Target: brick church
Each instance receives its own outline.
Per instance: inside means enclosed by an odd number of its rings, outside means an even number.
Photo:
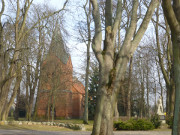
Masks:
[[[37,103],[37,113],[38,117],[43,117],[47,118],[48,112],[50,116],[51,110],[53,104],[55,118],[80,118],[83,116],[84,106],[84,100],[85,90],[84,86],[81,82],[76,79],[73,78],[73,68],[71,60],[71,57],[67,50],[60,31],[60,29],[56,24],[56,27],[53,33],[53,34],[49,51],[45,60],[43,61],[42,66],[41,73],[39,97]]]

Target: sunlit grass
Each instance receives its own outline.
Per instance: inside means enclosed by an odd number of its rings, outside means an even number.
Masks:
[[[83,124],[83,120],[77,119],[71,119],[67,120],[55,120],[55,122],[66,123],[80,124]],[[93,120],[89,120],[88,123],[89,124],[84,124],[86,131],[92,131],[93,125]]]
[[[0,125],[0,129],[13,130],[29,130],[44,131],[73,131],[73,130],[66,128],[62,127],[52,126],[38,125]]]
[[[22,130],[24,129],[29,130],[33,130],[48,131],[73,131],[72,129],[61,127],[52,126],[40,125],[28,125],[22,124],[24,125],[0,125],[1,130],[2,129],[6,129],[10,130],[13,129]],[[53,122],[60,123],[68,123],[79,124],[83,124],[83,120],[81,119],[63,119],[61,120],[56,120]],[[94,121],[90,120],[89,119],[88,124],[84,124],[86,131],[92,131],[93,126],[93,122]],[[9,121],[13,121],[14,119],[13,117],[9,117],[8,120]],[[26,121],[26,119],[24,118],[19,118],[19,121]],[[47,123],[47,120],[36,120],[38,121],[42,121],[40,122],[46,121]]]

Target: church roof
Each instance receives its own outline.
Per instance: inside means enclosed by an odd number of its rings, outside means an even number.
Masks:
[[[76,80],[77,81],[73,81],[73,87],[72,92],[75,93],[83,94],[84,96],[85,92],[85,87],[84,86],[80,81]]]
[[[63,40],[62,35],[60,29],[60,27],[58,23],[57,22],[53,33],[53,34],[50,47],[49,50],[49,54],[53,54],[57,56],[64,64],[67,64],[69,57],[70,56],[68,52],[67,53],[67,48]]]

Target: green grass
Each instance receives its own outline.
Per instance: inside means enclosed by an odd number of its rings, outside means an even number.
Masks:
[[[68,123],[79,124],[83,124],[83,120],[77,119],[71,119],[69,120],[55,120],[55,122],[64,123]],[[85,126],[86,131],[92,131],[93,125],[93,121],[91,120],[87,121],[90,122],[88,124],[84,124]]]
[[[83,120],[79,119],[68,119],[70,120],[65,119],[67,120],[55,120],[55,122],[66,123],[80,124],[83,124]],[[92,125],[93,123],[93,121],[91,120],[89,120],[89,124]]]
[[[72,130],[67,128],[59,127],[52,126],[38,125],[30,125],[32,126],[28,125],[0,125],[1,130],[3,128],[7,129],[6,128],[10,130],[11,129],[19,129],[17,130],[25,129],[34,130],[49,131],[74,131]],[[82,124],[83,124],[83,120],[79,119],[72,119],[66,120],[68,119],[63,119],[61,120],[55,120],[55,122],[64,123]],[[89,124],[84,124],[86,131],[92,131],[93,125],[93,121],[91,120],[89,120]],[[9,117],[8,120],[9,121],[13,121],[14,119],[13,117]],[[26,121],[26,119],[24,118],[19,118],[19,121]],[[41,120],[36,120],[39,121]],[[48,120],[43,120],[46,121]],[[42,120],[41,121],[42,123]]]
[[[72,130],[67,128],[61,127],[52,126],[38,125],[30,125],[32,126],[28,125],[0,125],[0,129],[13,130],[29,130],[44,131],[74,131]]]
[[[15,129],[18,130],[29,130],[44,131],[74,131],[74,130],[67,128],[54,126],[38,125],[0,125],[0,129],[15,130]],[[55,122],[64,123],[82,124],[83,124],[83,120],[77,119],[72,119],[68,120],[55,120]],[[93,125],[93,121],[91,120],[89,120],[89,124],[85,124],[86,131],[92,131]],[[166,123],[165,125],[164,123],[163,128],[155,129],[152,131],[171,131],[171,129],[168,129]],[[24,121],[25,120],[24,118],[20,118],[20,121]],[[7,119],[12,121],[13,119],[14,118],[9,118]]]
[[[168,128],[168,125],[163,123],[160,128],[156,129],[153,130],[155,131],[171,131],[173,129]]]
[[[168,128],[166,129],[155,129],[152,131],[169,131],[173,130]]]

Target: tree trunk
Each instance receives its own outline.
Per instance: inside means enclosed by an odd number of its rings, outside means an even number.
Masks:
[[[99,89],[97,93],[97,101],[95,113],[94,120],[93,128],[92,135],[99,135],[100,134],[100,130],[101,124],[102,116],[104,105],[105,94],[103,90],[105,89],[99,87],[98,89]]]
[[[48,123],[50,120],[51,113],[52,105],[52,89],[49,94],[48,103],[48,105],[47,108],[48,106],[47,111]]]
[[[92,12],[93,16],[95,29],[95,33],[92,44],[92,48],[94,52],[99,63],[100,67],[99,72],[100,70],[99,86],[97,94],[98,100],[97,102],[92,134],[93,135],[113,135],[113,121],[114,107],[119,88],[120,88],[120,81],[124,75],[126,71],[127,65],[129,59],[136,49],[143,35],[146,30],[151,17],[154,11],[158,4],[158,0],[152,0],[140,27],[137,31],[134,37],[134,34],[136,30],[137,20],[137,12],[139,4],[138,0],[133,1],[132,13],[131,17],[131,21],[122,46],[119,51],[115,49],[115,42],[116,36],[121,19],[122,11],[122,1],[118,0],[116,9],[115,18],[114,19],[112,11],[113,7],[112,0],[105,0],[105,37],[104,44],[102,41],[102,32],[101,19],[98,2],[97,0],[91,0],[93,8]],[[102,42],[103,44],[103,49],[102,48]]]
[[[149,75],[149,71],[147,66],[147,68],[146,81],[146,85],[147,91],[146,96],[147,94],[147,117],[149,118],[150,117],[149,110],[149,77],[148,79]]]
[[[176,94],[175,102],[174,119],[173,123],[173,127],[172,134],[175,135],[180,135],[180,78],[179,80],[180,76],[180,47],[179,49],[180,45],[180,33],[174,33],[172,30],[172,35],[173,49],[173,53],[174,57],[173,58],[174,66],[174,70],[175,76],[174,76],[176,89],[175,96]],[[180,29],[179,30],[180,32]]]
[[[143,118],[144,110],[144,77],[141,79],[143,79],[141,83],[141,94],[140,97],[141,95],[140,100],[140,118]],[[143,72],[143,74],[144,74],[144,73]]]
[[[31,89],[30,87],[30,92],[29,103],[28,101],[29,105],[28,103],[28,109],[26,113],[28,114],[26,114],[27,116],[26,117],[28,121],[31,120],[32,113],[33,105],[34,97],[35,89]]]
[[[18,91],[20,91],[20,83],[22,78],[21,73],[20,74],[16,79],[16,83],[14,87],[12,95],[9,101],[6,106],[6,108],[4,108],[3,115],[2,116],[2,120],[5,120],[3,121],[7,120],[8,114],[11,107],[13,103]],[[20,68],[19,70],[21,70]]]
[[[156,83],[155,85],[154,91],[155,93],[155,115],[157,112],[157,99],[156,96],[157,98],[157,94]]]
[[[16,99],[16,103],[14,115],[14,119],[17,120],[19,119],[19,108],[20,94],[20,89],[18,89]]]
[[[114,110],[115,103],[116,102],[112,101],[113,97],[113,95],[106,95],[106,97],[104,103],[104,107],[103,111],[104,110],[102,115],[102,119],[100,133],[102,135],[112,135],[113,133],[113,115],[112,111],[113,112],[112,110]]]
[[[3,56],[5,56],[3,55],[4,53],[3,53],[3,27],[0,19],[0,83],[2,81],[2,74],[3,74],[2,71],[3,70]],[[0,93],[1,93],[1,88],[0,88]],[[1,19],[1,18],[0,18]]]
[[[155,27],[156,37],[157,46],[159,62],[160,67],[163,74],[164,79],[166,84],[167,91],[166,106],[166,110],[167,116],[172,116],[173,114],[174,108],[174,104],[175,92],[173,76],[174,76],[174,71],[172,63],[172,59],[170,57],[171,51],[172,51],[170,46],[171,46],[170,36],[168,34],[168,41],[166,54],[168,59],[167,66],[167,71],[165,68],[162,56],[161,55],[161,51],[159,37],[159,28],[158,30],[159,24],[158,26],[159,20],[159,9],[158,7],[156,14],[156,20],[157,22]],[[167,25],[166,26],[166,32],[169,34],[170,33],[168,25]],[[165,19],[166,25],[167,23],[166,18]],[[161,95],[162,97],[162,93],[161,91]],[[159,75],[159,72],[158,73]]]
[[[52,111],[51,109],[52,113],[51,116],[52,114],[52,122],[54,122],[55,116],[55,97],[56,99],[55,94],[53,94],[53,98],[52,101],[53,99],[52,107]]]
[[[180,19],[179,15],[180,3],[178,0],[175,0],[172,2],[168,0],[163,0],[162,3],[163,11],[171,30],[171,37],[173,48],[173,63],[174,73],[175,91],[175,103],[174,114],[173,127],[172,134],[175,135],[180,135],[180,78],[180,57]],[[172,91],[171,94],[173,94]]]
[[[171,87],[169,94],[170,94],[169,97],[169,102],[170,100],[169,105],[169,110],[170,108],[169,112],[170,116],[173,116],[174,109],[175,101],[175,86],[174,82],[173,82],[170,87]]]
[[[83,122],[84,124],[88,124],[88,95],[89,79],[89,74],[90,58],[90,52],[91,36],[91,31],[90,26],[91,28],[90,24],[91,24],[90,20],[91,8],[91,4],[89,0],[89,11],[87,12],[85,8],[87,7],[85,5],[84,9],[86,14],[87,25],[88,31],[88,36],[87,51],[87,56],[86,71],[85,86],[85,106],[84,113]]]
[[[127,101],[127,117],[130,118],[131,116],[131,96],[132,86],[131,82],[132,70],[132,61],[133,57],[131,56],[130,60],[129,71],[129,75],[128,84],[128,88]]]
[[[37,92],[35,105],[33,115],[33,119],[36,120],[37,116],[37,105],[39,98],[39,93],[41,81],[41,78],[39,78],[39,80]],[[41,65],[40,64],[40,69],[41,69]],[[41,75],[41,72],[40,73]],[[41,71],[41,70],[40,70],[40,71]]]
[[[2,117],[4,109],[6,109],[7,105],[6,107],[7,103],[8,95],[10,88],[10,87],[12,80],[7,81],[4,85],[5,86],[2,86],[0,98],[0,120],[2,120]]]
[[[84,115],[83,122],[84,124],[88,124],[88,92],[89,78],[89,71],[90,57],[90,53],[89,55],[90,52],[89,51],[90,43],[87,47],[87,63],[86,72],[85,87],[85,104]]]
[[[118,104],[116,100],[115,105],[114,118],[115,121],[118,121],[119,119],[119,117]]]
[[[121,95],[122,99],[123,113],[123,115],[126,115],[127,109],[126,100],[126,96],[124,86],[123,82],[124,84],[124,79],[122,79],[121,83],[122,81],[121,85],[122,84],[120,87],[121,92],[122,96]],[[122,114],[121,113],[121,115],[122,115]]]

